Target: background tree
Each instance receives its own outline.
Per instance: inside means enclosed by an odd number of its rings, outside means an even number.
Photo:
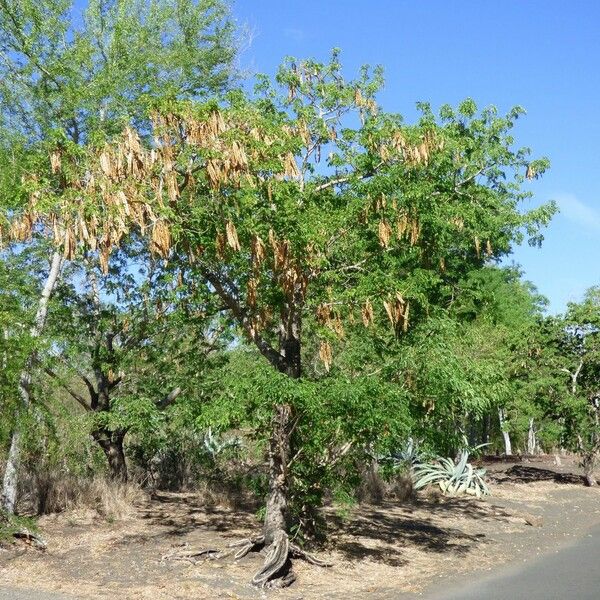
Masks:
[[[600,295],[598,287],[588,289],[582,303],[569,303],[566,314],[547,319],[541,332],[536,354],[539,371],[544,375],[544,392],[539,400],[550,416],[561,424],[563,432],[563,444],[581,454],[584,474],[588,485],[596,485],[594,471],[600,450],[599,433],[599,405],[598,388],[600,361]]]
[[[204,368],[202,363],[207,355],[220,349],[223,330],[215,316],[219,311],[212,309],[196,294],[190,294],[183,282],[183,275],[164,268],[133,242],[114,255],[108,274],[104,276],[97,265],[90,264],[91,258],[84,259],[79,269],[75,263],[58,290],[59,309],[55,311],[48,333],[53,340],[52,350],[45,358],[45,372],[85,410],[93,414],[90,433],[106,454],[111,478],[123,482],[128,479],[123,442],[128,431],[140,431],[153,420],[161,421],[156,412],[165,409],[185,391],[191,395]],[[81,276],[89,278],[82,284]]]
[[[70,1],[43,0],[39,2],[1,2],[0,8],[0,128],[6,150],[2,170],[11,183],[0,190],[3,237],[22,242],[32,233],[33,221],[27,219],[18,226],[9,226],[8,221],[15,212],[19,212],[35,186],[52,189],[54,198],[66,207],[90,174],[82,173],[79,185],[74,187],[61,168],[61,156],[68,150],[76,157],[80,146],[120,131],[125,123],[133,123],[141,130],[148,130],[148,117],[143,98],[164,97],[194,98],[226,88],[233,74],[232,63],[235,53],[232,25],[225,4],[217,0],[180,0],[159,3],[133,0],[90,0],[81,19]],[[53,293],[62,258],[75,258],[66,228],[50,220],[41,226],[63,241],[64,253],[54,252],[43,298]],[[19,432],[15,430],[5,474],[3,495],[5,509],[14,512],[20,451]],[[31,399],[28,390],[32,372],[30,363],[21,375],[22,408],[26,411]],[[41,332],[44,326],[44,302],[42,298],[35,333]]]

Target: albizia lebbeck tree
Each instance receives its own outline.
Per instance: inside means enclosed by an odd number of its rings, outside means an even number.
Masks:
[[[447,302],[454,284],[468,272],[505,255],[525,234],[535,243],[554,210],[550,205],[522,213],[519,204],[530,195],[522,186],[525,179],[537,177],[547,167],[547,160],[530,160],[528,149],[515,149],[511,130],[522,109],[517,108],[501,118],[493,107],[480,111],[467,99],[455,110],[445,105],[436,117],[426,104],[419,105],[422,115],[416,124],[406,125],[400,116],[382,111],[375,100],[382,82],[380,72],[363,69],[356,80],[345,80],[335,52],[330,63],[286,61],[273,84],[262,78],[253,97],[237,91],[218,102],[164,102],[152,105],[152,131],[125,129],[121,136],[77,153],[66,147],[52,148],[51,159],[55,178],[62,178],[72,194],[55,203],[51,181],[32,181],[32,207],[15,229],[43,219],[68,257],[82,245],[98,253],[102,265],[133,228],[146,236],[153,251],[166,260],[185,260],[194,266],[195,276],[219,297],[243,333],[273,367],[293,384],[304,378],[303,359],[307,346],[306,331],[315,332],[324,376],[335,367],[335,346],[345,343],[347,328],[363,327],[367,336],[375,322],[387,323],[400,337],[433,306]],[[300,412],[296,394],[279,391],[273,401],[269,435],[269,489],[262,535],[243,542],[237,556],[264,546],[270,547],[264,567],[253,578],[255,585],[285,585],[293,580],[290,558],[305,555],[288,537],[288,501],[294,485],[290,474],[306,440],[298,439]],[[369,410],[380,415],[365,426],[359,401],[347,412],[342,432],[322,444],[323,457],[334,457],[350,443],[365,446],[376,441],[383,422],[392,425],[396,417],[387,397],[376,403],[369,397]]]

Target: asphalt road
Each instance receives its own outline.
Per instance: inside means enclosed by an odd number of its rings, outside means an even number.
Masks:
[[[467,586],[453,587],[444,591],[437,589],[434,594],[423,596],[430,600],[600,600],[600,527],[596,527],[574,545],[564,548],[553,554],[542,556],[518,567],[509,567]],[[477,575],[466,575],[471,582],[476,579]]]
[[[32,590],[19,589],[19,590],[0,587],[0,600],[76,600],[76,598],[72,596],[68,596],[47,592],[39,592]]]

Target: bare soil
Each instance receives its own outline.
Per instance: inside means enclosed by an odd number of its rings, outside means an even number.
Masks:
[[[112,598],[165,600],[189,598],[274,598],[290,600],[369,598],[387,600],[411,597],[457,578],[472,578],[510,562],[521,562],[553,551],[584,536],[590,527],[600,523],[600,489],[583,487],[575,462],[565,457],[559,467],[551,456],[515,462],[489,462],[493,496],[484,500],[443,497],[436,493],[424,494],[403,503],[385,501],[376,506],[361,505],[343,519],[327,508],[328,542],[316,555],[334,562],[331,568],[320,568],[296,561],[297,583],[282,591],[259,591],[247,584],[262,562],[261,555],[249,555],[237,563],[233,559],[205,560],[195,563],[163,558],[179,548],[224,548],[233,541],[256,534],[260,525],[253,512],[206,505],[198,494],[162,493],[136,506],[130,519],[112,523],[100,519],[95,513],[70,513],[43,517],[39,524],[49,546],[44,553],[19,545],[0,551],[0,587],[56,592],[82,599]]]

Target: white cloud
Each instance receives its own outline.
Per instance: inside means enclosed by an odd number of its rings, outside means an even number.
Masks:
[[[560,209],[560,214],[569,220],[587,228],[600,231],[600,212],[579,200],[574,194],[559,194],[554,198]]]
[[[285,37],[289,38],[296,42],[304,41],[305,36],[304,31],[300,29],[296,28],[285,28],[283,31]]]

